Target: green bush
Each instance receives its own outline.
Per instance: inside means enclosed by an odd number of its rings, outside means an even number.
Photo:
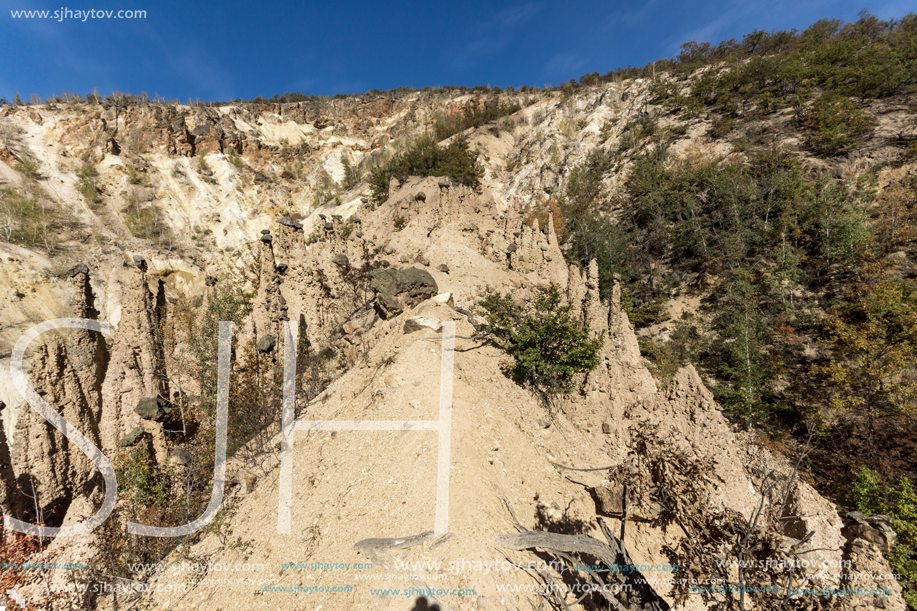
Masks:
[[[39,163],[27,150],[18,156],[17,160],[14,164],[14,168],[28,178],[34,180],[40,177]]]
[[[440,141],[471,127],[478,127],[514,113],[521,109],[521,106],[515,103],[509,103],[505,104],[495,98],[490,98],[482,103],[470,102],[463,107],[461,112],[445,117],[441,115],[436,117],[434,125],[434,132],[436,139]]]
[[[0,191],[0,229],[5,240],[9,242],[30,246],[35,246],[42,242],[44,233],[42,219],[42,210],[36,196],[24,194],[13,188],[7,188]]]
[[[598,353],[603,344],[603,338],[590,339],[590,329],[581,325],[570,313],[571,305],[561,305],[561,295],[557,286],[552,284],[549,288],[541,288],[532,308],[525,308],[513,302],[510,295],[491,294],[477,305],[485,311],[484,317],[486,321],[481,328],[492,340],[512,357],[514,362],[505,366],[504,370],[514,381],[533,387],[546,398],[570,391],[575,374],[594,370],[598,363]]]
[[[394,177],[401,181],[405,180],[408,176],[432,176],[447,177],[456,183],[465,185],[477,189],[484,170],[477,164],[477,153],[471,151],[466,141],[456,140],[445,147],[440,147],[429,133],[419,138],[402,153],[395,156],[387,164],[373,169],[369,180],[374,203],[380,204],[387,200],[390,180]]]
[[[244,168],[245,164],[241,157],[240,157],[236,151],[232,151],[227,158],[230,163],[237,168]]]
[[[96,183],[97,173],[95,167],[86,162],[76,173],[76,188],[83,196],[87,203],[93,203],[97,200],[98,192]]]
[[[362,178],[362,173],[358,167],[354,166],[348,154],[345,152],[341,154],[341,161],[344,171],[343,185],[345,189],[352,189]]]
[[[147,175],[132,165],[124,165],[124,170],[127,175],[129,184],[134,185],[144,184],[147,180]]]
[[[834,157],[847,154],[858,147],[861,140],[870,133],[875,120],[860,108],[858,104],[845,97],[831,94],[826,94],[817,100],[808,112],[803,113],[800,117],[801,126],[808,128],[810,133],[807,143],[808,148],[821,157]]]
[[[857,510],[869,515],[882,514],[889,516],[891,520],[891,527],[897,535],[895,545],[885,555],[903,590],[903,597],[910,608],[917,609],[917,494],[914,490],[912,482],[905,476],[901,477],[897,487],[885,487],[881,485],[879,475],[875,472],[864,466],[856,474],[847,500],[849,504]]]
[[[161,246],[166,243],[170,245],[174,242],[175,237],[166,221],[162,211],[155,203],[141,204],[135,196],[131,194],[126,199],[127,206],[123,211],[125,225],[134,237],[154,242]]]
[[[44,248],[49,254],[53,254],[58,250],[62,231],[79,227],[78,221],[48,199],[37,188],[27,185],[22,191],[10,187],[0,190],[0,238],[11,243],[33,248]]]
[[[129,451],[118,466],[117,473],[119,485],[119,489],[125,497],[135,504],[143,506],[165,506],[170,499],[171,483],[174,476],[172,468],[163,469],[156,465],[151,453],[150,441],[146,439]]]

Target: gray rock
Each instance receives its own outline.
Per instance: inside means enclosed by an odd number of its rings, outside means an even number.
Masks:
[[[517,248],[515,243],[511,243],[506,249],[506,253],[510,254],[516,252]]]
[[[185,449],[177,448],[169,452],[169,462],[176,465],[183,466],[190,464],[191,460],[191,455]]]
[[[280,264],[275,265],[275,270],[280,274],[284,274],[288,269],[288,268],[287,264],[280,263]]]
[[[265,234],[261,235],[260,240],[265,243],[271,243],[272,241],[272,236],[268,233],[269,234]]]
[[[610,434],[611,432],[611,426],[609,422],[603,422],[602,425],[602,432],[605,434]]]
[[[376,306],[383,318],[388,319],[401,313],[405,307],[410,307],[435,295],[439,292],[435,279],[425,270],[412,267],[404,270],[384,269],[373,270],[370,274],[372,278],[370,287],[376,294]]]
[[[331,230],[335,227],[334,226],[332,222],[325,222],[324,224],[324,228],[327,230]]]
[[[383,251],[386,255],[390,255],[394,253],[395,249],[390,245],[386,245]]]
[[[332,262],[341,267],[349,267],[350,264],[347,256],[343,254],[339,254],[332,257]]]
[[[361,197],[360,199],[361,203],[365,204],[369,201],[367,197]]]
[[[139,443],[146,433],[141,426],[136,426],[133,430],[123,437],[120,443],[120,447],[132,447]]]
[[[138,255],[133,255],[133,260],[136,266],[143,271],[147,271],[147,264],[145,260],[142,256]]]
[[[441,330],[442,326],[441,321],[435,318],[422,316],[414,316],[406,321],[403,328],[405,334],[407,334],[427,328],[437,331]]]
[[[268,229],[263,229],[262,231],[261,229],[261,234],[264,235],[268,235],[270,234],[270,230]]]
[[[416,194],[415,193],[414,199],[417,201],[426,201],[426,197],[425,192],[421,191]]]
[[[302,230],[303,228],[302,224],[293,220],[288,216],[283,216],[276,220],[277,223],[286,226],[290,227],[295,229]]]
[[[89,271],[88,267],[84,264],[80,263],[71,268],[68,272],[68,276],[72,278],[73,277],[79,274],[87,274],[88,276]]]
[[[274,350],[276,343],[276,339],[271,335],[263,335],[257,343],[257,348],[260,352],[264,353],[268,353]]]
[[[144,398],[139,402],[134,411],[143,419],[158,422],[163,421],[171,413],[172,409],[168,402],[161,398],[156,397],[154,398]]]
[[[441,272],[446,273],[448,274],[450,271],[449,267],[445,264],[441,264],[437,269]]]
[[[540,248],[542,251],[546,251],[548,250],[548,246],[546,245],[541,245]]]
[[[351,317],[342,327],[345,334],[349,335],[358,332],[365,332],[372,328],[372,327],[378,319],[378,314],[375,309],[371,308],[370,309],[361,311]]]

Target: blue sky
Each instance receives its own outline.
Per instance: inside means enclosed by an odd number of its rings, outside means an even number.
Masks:
[[[640,3],[598,0],[497,2],[463,1],[445,3],[409,0],[387,3],[362,0],[314,2],[188,2],[137,0],[58,0],[57,4],[32,0],[0,0],[0,97],[11,99],[18,91],[25,100],[32,93],[46,97],[64,90],[85,94],[96,88],[105,96],[114,91],[155,94],[171,99],[227,100],[300,91],[318,96],[406,86],[475,85],[511,86],[557,84],[590,72],[604,73],[619,66],[638,65],[676,54],[681,43],[690,40],[717,42],[755,30],[802,28],[823,17],[853,20],[863,7],[882,18],[899,18],[914,9],[913,0],[885,0],[879,4],[845,0],[648,0]],[[11,10],[61,10],[146,10],[146,19],[13,19]]]

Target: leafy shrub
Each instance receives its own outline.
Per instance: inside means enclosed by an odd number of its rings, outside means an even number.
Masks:
[[[917,609],[917,498],[911,481],[905,476],[901,476],[897,487],[882,487],[877,473],[864,466],[857,472],[847,501],[857,510],[869,515],[882,514],[889,516],[891,520],[891,527],[897,535],[895,545],[885,555],[903,590],[903,597],[910,608]]]
[[[405,180],[408,176],[438,176],[451,178],[453,182],[475,188],[479,187],[483,171],[477,162],[477,153],[471,151],[467,142],[462,140],[455,140],[445,147],[440,147],[429,133],[418,139],[404,152],[393,157],[387,164],[373,169],[369,181],[374,202],[380,204],[388,199],[389,180],[394,177],[401,181]]]
[[[124,165],[124,170],[127,175],[129,184],[134,185],[144,184],[148,179],[145,173],[139,170],[132,165]]]
[[[506,366],[505,371],[515,382],[534,387],[546,398],[570,391],[575,374],[594,370],[598,363],[598,353],[603,344],[603,338],[590,339],[590,329],[581,325],[570,313],[571,305],[561,305],[561,295],[557,286],[552,284],[549,288],[541,288],[532,308],[525,308],[513,302],[510,295],[491,294],[477,305],[485,311],[482,330],[490,336],[492,341],[513,357],[514,362]]]
[[[200,394],[190,398],[197,403],[208,419],[212,419],[216,411],[217,366],[218,346],[219,321],[230,321],[237,330],[251,311],[251,300],[237,288],[221,282],[214,289],[207,302],[207,309],[201,313],[200,322],[196,324],[195,331],[188,339],[191,361],[190,374],[198,384]]]
[[[434,125],[434,134],[437,140],[440,141],[471,127],[478,127],[514,113],[522,108],[517,103],[505,104],[496,98],[491,98],[481,103],[473,101],[465,104],[460,112],[446,116],[440,115],[436,117]]]
[[[119,462],[116,472],[119,484],[119,491],[133,503],[145,506],[163,506],[169,501],[171,487],[171,480],[174,475],[171,468],[163,469],[156,465],[151,453],[151,447],[148,437],[128,451]]]
[[[76,188],[83,196],[87,203],[93,203],[97,200],[98,192],[96,182],[98,174],[94,166],[86,162],[76,173]]]
[[[46,199],[40,191],[27,185],[22,191],[10,187],[0,190],[0,238],[12,243],[34,248],[42,247],[50,254],[54,254],[58,249],[62,230],[75,228],[79,226],[78,220],[67,214],[52,202]]]
[[[842,355],[815,369],[830,381],[830,403],[833,407],[858,410],[871,418],[880,415],[914,412],[915,408],[914,399],[917,394],[917,383],[912,372],[917,365],[917,292],[910,281],[875,278],[851,287],[845,299],[829,311],[823,320],[825,335],[824,341],[837,347]]]
[[[352,189],[362,178],[362,173],[358,167],[354,166],[348,154],[346,152],[341,154],[341,161],[344,171],[343,185],[345,189]]]
[[[124,222],[131,234],[135,237],[157,243],[160,246],[167,244],[171,246],[174,241],[174,236],[172,230],[166,222],[163,212],[155,203],[142,204],[135,195],[129,194],[126,201],[127,207],[122,211],[125,215]]]
[[[409,221],[408,217],[398,216],[394,218],[394,226],[396,231],[400,231],[404,229],[407,225]]]
[[[228,161],[237,168],[244,168],[245,164],[241,157],[233,150],[228,157]]]
[[[14,168],[28,178],[34,180],[40,177],[39,163],[30,152],[25,151],[17,157],[17,160],[14,164]]]
[[[832,157],[845,155],[859,146],[859,141],[870,133],[875,120],[860,108],[858,104],[845,97],[827,94],[817,100],[808,112],[802,113],[799,120],[801,126],[810,130],[807,147],[821,157]]]

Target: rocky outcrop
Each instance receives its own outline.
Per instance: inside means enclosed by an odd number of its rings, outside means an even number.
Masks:
[[[21,408],[13,450],[16,477],[20,493],[35,498],[31,507],[24,507],[27,517],[32,520],[40,515],[45,523],[55,524],[62,520],[70,503],[96,469],[90,460],[28,404],[24,403]],[[31,386],[51,407],[55,409],[97,446],[101,443],[97,413],[92,411],[81,388],[80,378],[67,356],[64,340],[52,334],[45,342],[39,345],[32,358]]]
[[[278,338],[283,338],[283,324],[288,318],[287,302],[283,296],[280,287],[282,280],[277,270],[273,252],[273,238],[269,230],[264,230],[260,239],[260,266],[258,292],[254,300],[249,325],[249,330],[256,342],[267,336]]]
[[[15,474],[2,418],[0,418],[0,509],[4,514],[13,516],[18,518],[22,516],[21,497],[18,491]],[[6,409],[6,404],[0,401],[0,414]]]
[[[124,293],[121,316],[111,353],[111,364],[106,373],[102,388],[102,407],[99,425],[103,449],[109,457],[115,454],[123,437],[136,427],[141,426],[153,436],[157,462],[164,464],[167,459],[165,433],[162,422],[142,421],[135,409],[141,400],[149,398],[169,399],[169,388],[159,326],[160,312],[156,304],[163,300],[150,291],[145,266],[140,266],[128,271],[128,285]]]
[[[844,600],[842,607],[845,611],[862,610],[879,608],[889,611],[904,611],[907,607],[902,597],[902,589],[894,577],[894,572],[883,554],[894,542],[895,534],[888,526],[888,519],[885,515],[868,517],[858,512],[852,512],[847,515],[843,532],[848,541],[844,549],[844,560],[849,564],[844,567],[842,587],[873,594],[861,594],[850,596]]]
[[[102,384],[108,365],[109,357],[103,334],[85,329],[74,329],[69,332],[67,348],[67,355],[79,378],[81,389],[88,407],[96,420],[101,411],[102,395]],[[84,264],[79,264],[70,270],[69,275],[71,279],[72,291],[71,317],[98,320],[99,312],[95,306],[95,298],[91,287],[88,267]]]

